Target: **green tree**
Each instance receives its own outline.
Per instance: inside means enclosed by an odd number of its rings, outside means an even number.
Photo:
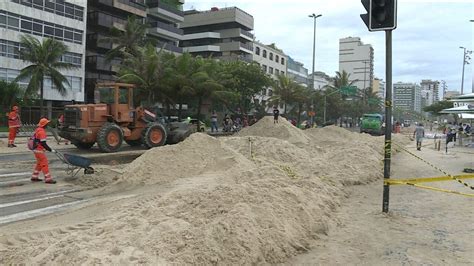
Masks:
[[[199,121],[200,118],[202,105],[204,100],[214,98],[216,97],[216,92],[223,90],[223,87],[217,79],[219,76],[219,63],[212,59],[205,59],[201,57],[196,57],[193,65],[194,69],[194,73],[190,76],[190,83],[193,94],[197,101],[197,114],[196,116]],[[199,131],[199,123],[196,123],[197,131]]]
[[[453,102],[452,102],[444,100],[443,101],[439,101],[429,106],[424,107],[423,110],[426,112],[428,112],[436,116],[440,116],[441,114],[440,112],[444,109],[452,108],[453,106]]]
[[[23,91],[17,83],[13,82],[8,83],[8,82],[1,80],[0,81],[0,96],[1,94],[0,101],[0,121],[4,121],[6,119],[5,114],[10,111],[12,106],[21,102],[21,100],[23,96]]]
[[[266,87],[271,86],[271,80],[268,75],[264,72],[258,64],[254,63],[249,64],[242,61],[228,61],[222,63],[222,71],[218,72],[220,82],[226,89],[226,91],[220,91],[219,95],[222,97],[218,98],[231,110],[240,109],[243,114],[248,113],[253,107],[256,108],[255,103],[255,96],[261,92]]]
[[[146,34],[147,32],[147,26],[134,16],[129,16],[123,30],[113,27],[110,32],[110,36],[103,39],[101,42],[110,42],[116,45],[115,47],[107,52],[106,57],[109,61],[115,58],[125,58],[128,54],[135,55],[140,55],[140,47],[143,47],[147,42]]]
[[[283,116],[286,116],[288,107],[288,105],[292,103],[294,99],[298,85],[293,79],[287,76],[281,75],[277,75],[277,81],[274,82],[273,89],[273,94],[269,100],[269,104],[275,106],[283,104],[284,108]]]
[[[69,63],[61,62],[61,58],[68,50],[67,46],[61,42],[53,39],[46,38],[41,42],[35,38],[29,35],[23,35],[21,38],[21,43],[24,48],[20,50],[21,59],[25,62],[31,63],[27,67],[23,68],[15,80],[15,82],[29,79],[29,83],[25,92],[25,96],[31,95],[35,95],[39,89],[40,95],[40,112],[41,116],[44,116],[44,102],[43,98],[44,90],[44,82],[45,78],[50,78],[55,90],[63,96],[67,94],[66,86],[70,86],[68,80],[58,71],[77,67]]]
[[[156,48],[153,45],[149,44],[147,46],[138,48],[137,49],[134,54],[130,54],[126,53],[124,61],[120,66],[119,73],[118,71],[119,80],[125,82],[135,84],[139,87],[136,96],[138,102],[145,101],[149,101],[150,103],[154,103],[158,97],[163,99],[167,97],[163,91],[159,89],[160,87],[161,78],[164,72],[163,55],[161,52],[157,52]]]

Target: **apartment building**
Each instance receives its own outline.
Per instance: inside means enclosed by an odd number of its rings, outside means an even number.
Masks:
[[[288,55],[287,69],[287,73],[290,78],[292,78],[298,83],[306,87],[307,87],[310,82],[309,83],[308,74],[308,69],[304,67],[304,64],[295,60],[289,56]]]
[[[62,42],[70,49],[61,59],[61,61],[71,63],[78,68],[60,71],[68,80],[70,85],[65,96],[60,95],[54,88],[50,78],[46,77],[44,81],[44,98],[48,107],[64,102],[77,101],[84,101],[84,79],[86,34],[86,0],[58,0],[54,1],[44,0],[2,0],[0,4],[0,79],[12,82],[19,74],[22,69],[30,64],[22,61],[19,53],[22,48],[20,41],[20,37],[27,34],[31,35],[41,41],[45,38],[52,38]],[[19,81],[21,86],[26,86],[29,80]]]
[[[110,41],[104,41],[110,34],[112,28],[114,27],[120,30],[124,29],[129,16],[134,16],[142,21],[146,18],[147,8],[145,4],[145,0],[98,0],[94,1],[88,1],[87,20],[86,66],[86,80],[85,84],[86,96],[86,102],[94,102],[94,89],[97,82],[115,81],[114,75],[118,69],[120,61],[116,59],[109,61],[106,60],[106,53],[115,46]]]
[[[374,50],[370,44],[364,44],[359,37],[349,37],[347,38],[343,38],[339,40],[339,72],[346,71],[350,76],[350,81],[357,81],[353,84],[360,89],[369,88],[367,87],[373,88],[374,70]]]
[[[331,85],[332,81],[332,78],[328,75],[325,73],[321,71],[317,71],[312,74],[309,75],[308,80],[310,84],[313,80],[313,74],[314,76],[314,83],[313,88],[316,90],[325,90],[328,85]]]
[[[184,20],[179,26],[184,32],[183,40],[180,44],[184,51],[196,55],[224,60],[242,60],[248,62],[252,62],[254,53],[253,42],[254,37],[252,33],[254,23],[253,16],[236,7],[220,8],[215,7],[206,11],[189,10],[184,12]]]
[[[183,0],[147,0],[146,3],[148,7],[147,14],[147,24],[151,27],[148,31],[148,36],[155,40],[158,50],[162,48],[166,51],[176,54],[182,54],[183,50],[179,45],[179,41],[181,41],[183,36],[183,30],[179,28],[179,24],[183,22],[184,18],[183,5],[186,2]]]
[[[382,99],[385,99],[385,93],[386,85],[384,79],[374,78],[372,88],[372,92],[375,93],[376,93],[376,95]]]
[[[393,85],[393,98],[394,108],[401,110],[421,112],[422,108],[421,103],[422,102],[421,97],[421,88],[418,84],[412,83],[408,83],[398,82]]]
[[[287,67],[288,57],[281,49],[277,48],[275,44],[266,45],[255,40],[254,45],[254,49],[253,60],[263,68],[261,69],[276,81],[278,75],[287,75]],[[261,94],[256,98],[262,105],[267,105],[268,100],[273,94],[273,88],[270,87],[263,90]],[[267,108],[267,112],[271,112],[272,107]]]
[[[431,104],[439,101],[440,100],[439,93],[440,82],[439,81],[427,80],[422,80],[420,84],[421,88],[421,89],[424,93],[424,95],[430,94],[431,96],[431,98],[427,99]]]

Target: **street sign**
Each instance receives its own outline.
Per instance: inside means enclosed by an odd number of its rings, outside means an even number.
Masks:
[[[357,87],[353,86],[344,86],[346,87],[341,87],[341,93],[347,95],[356,95],[357,91]]]
[[[310,117],[313,117],[317,114],[313,111],[309,111],[308,114]]]

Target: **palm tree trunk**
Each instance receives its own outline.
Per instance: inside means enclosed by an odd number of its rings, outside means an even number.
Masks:
[[[202,101],[202,97],[199,97],[198,100],[197,118],[197,122],[196,126],[197,128],[197,132],[200,132],[200,121],[201,109]]]
[[[284,115],[286,118],[287,104],[285,100],[284,109]]]
[[[177,113],[178,119],[178,121],[181,121],[182,107],[182,102],[180,101],[178,109],[178,115]]]
[[[44,80],[42,77],[40,84],[40,118],[44,117],[44,104],[43,100],[44,86]]]
[[[301,114],[302,104],[299,104],[298,109],[297,124],[298,126],[300,123]]]

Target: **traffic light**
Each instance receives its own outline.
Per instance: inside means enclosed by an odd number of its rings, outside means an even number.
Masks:
[[[396,23],[397,11],[396,13],[397,5],[397,0],[360,0],[368,13],[360,15],[362,19],[367,26],[370,31],[377,31],[392,30],[396,28]]]

